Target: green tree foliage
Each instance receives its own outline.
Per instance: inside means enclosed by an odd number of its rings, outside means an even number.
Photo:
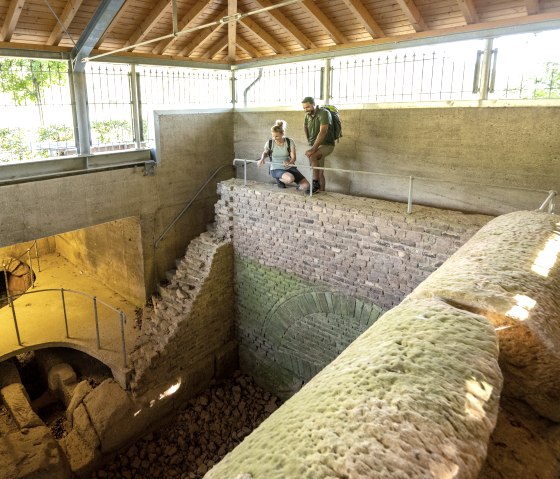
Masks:
[[[131,127],[129,122],[125,120],[109,120],[107,121],[94,121],[92,124],[92,129],[95,133],[97,138],[100,143],[117,143],[130,141],[131,137]]]
[[[0,163],[9,163],[15,160],[20,161],[27,161],[31,160],[37,155],[29,149],[26,143],[26,132],[20,128],[0,128]]]
[[[38,136],[39,141],[54,141],[56,142],[73,141],[74,137],[72,128],[65,125],[50,125],[40,128]]]
[[[543,76],[535,79],[535,89],[533,93],[533,98],[537,99],[544,98],[546,99],[551,98],[560,98],[560,64],[553,62],[547,62],[545,65],[545,71]]]
[[[43,101],[43,95],[46,88],[57,85],[65,85],[68,78],[67,73],[67,63],[50,60],[39,60],[19,58],[4,58],[0,60],[0,91],[10,94],[17,105],[25,105],[28,101],[38,105],[41,124],[43,123],[43,113],[42,109]]]

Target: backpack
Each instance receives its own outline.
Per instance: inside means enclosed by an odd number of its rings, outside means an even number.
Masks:
[[[333,105],[324,105],[319,107],[328,110],[331,114],[332,119],[333,135],[333,139],[335,142],[339,142],[339,140],[342,136],[342,125],[338,109]]]
[[[269,139],[268,146],[268,155],[271,161],[272,158],[273,140],[273,139]],[[287,143],[287,149],[288,155],[290,158],[291,154],[291,146],[290,139],[287,137],[285,137],[285,139]]]

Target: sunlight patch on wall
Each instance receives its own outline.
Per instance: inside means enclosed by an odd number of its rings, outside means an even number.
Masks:
[[[546,243],[544,247],[538,254],[532,266],[531,270],[536,273],[547,278],[551,268],[556,264],[560,250],[560,232],[555,230]],[[555,225],[560,227],[560,222]]]
[[[506,311],[506,316],[522,321],[525,321],[529,316],[529,312],[536,305],[536,301],[529,297],[524,295],[517,294],[514,298],[516,300],[517,304],[512,307],[507,313]]]

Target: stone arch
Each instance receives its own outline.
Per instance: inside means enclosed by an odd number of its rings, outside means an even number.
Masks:
[[[333,360],[355,339],[373,324],[382,313],[382,309],[369,300],[348,296],[341,293],[326,291],[312,291],[293,295],[277,303],[267,316],[263,328],[263,337],[271,347],[274,361],[306,382]]]
[[[28,264],[12,257],[2,257],[0,260],[0,308],[8,304],[8,295],[13,296],[19,295],[25,293],[31,286],[33,282],[32,271]]]

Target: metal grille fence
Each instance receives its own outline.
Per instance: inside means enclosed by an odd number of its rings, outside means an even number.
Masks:
[[[91,129],[92,152],[108,151],[113,150],[135,148],[132,120],[132,107],[130,85],[130,66],[123,64],[103,64],[88,63],[86,67],[86,77],[90,123]]]
[[[560,30],[545,32],[515,35],[499,38],[493,42],[496,68],[495,75],[495,84],[489,96],[493,99],[551,99],[560,98],[560,49],[550,47],[560,44]]]
[[[154,141],[153,116],[154,110],[197,108],[214,108],[231,106],[231,75],[229,71],[206,70],[187,68],[159,67],[137,67],[137,73],[142,124],[142,128],[145,140]]]
[[[32,160],[75,153],[74,131],[67,62],[52,60],[38,60],[23,58],[0,58],[0,104],[2,111],[0,118],[0,163]]]
[[[267,106],[290,105],[300,105],[302,99],[308,95],[318,99],[322,99],[324,62],[307,62],[295,65],[284,65],[236,71],[236,101],[239,106]]]
[[[408,49],[381,55],[364,55],[333,60],[331,68],[332,100],[335,104],[354,103],[413,102],[448,100],[465,100],[476,99],[477,95],[472,91],[476,49],[472,42],[455,47],[453,55],[440,48],[436,48],[430,51],[423,49]]]

